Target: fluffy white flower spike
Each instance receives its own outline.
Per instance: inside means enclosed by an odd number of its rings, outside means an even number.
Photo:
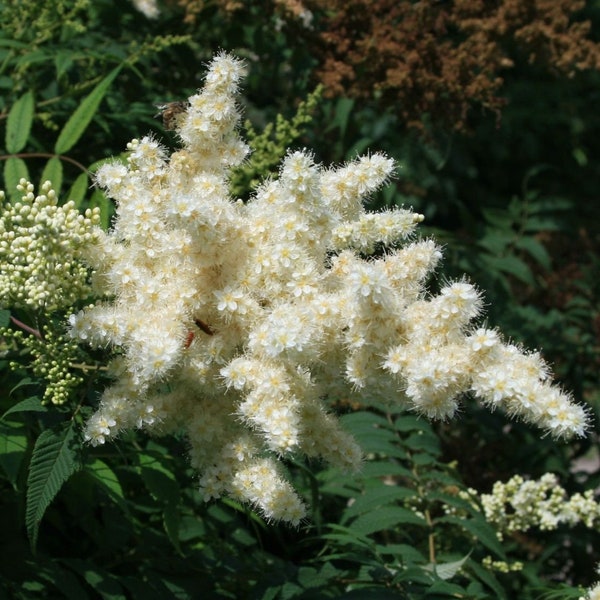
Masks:
[[[86,436],[92,444],[100,444],[127,428],[140,427],[162,433],[184,429],[190,439],[192,464],[199,470],[202,493],[208,499],[227,494],[256,506],[267,519],[299,523],[306,508],[281,473],[277,459],[293,452],[322,458],[345,469],[359,467],[361,451],[326,410],[327,397],[375,398],[406,406],[428,416],[446,418],[456,411],[461,394],[471,392],[491,408],[499,407],[562,436],[585,432],[586,412],[549,383],[541,358],[503,343],[498,333],[471,325],[482,309],[480,294],[465,280],[447,284],[438,296],[426,297],[424,282],[442,256],[432,240],[407,242],[423,216],[401,209],[368,215],[363,208],[363,199],[387,181],[393,170],[393,161],[377,153],[337,169],[323,170],[307,151],[291,152],[283,162],[279,179],[266,182],[247,204],[228,197],[227,173],[244,159],[248,149],[236,133],[239,117],[234,97],[243,74],[242,63],[225,53],[212,60],[203,90],[189,99],[189,110],[178,120],[178,133],[184,147],[170,156],[151,138],[131,142],[128,166],[105,165],[96,178],[117,203],[117,216],[111,231],[101,236],[94,264],[97,284],[113,299],[72,317],[72,334],[94,345],[118,347],[122,352],[114,364],[115,384],[105,391],[97,414],[88,421]],[[364,256],[382,246],[388,249],[379,259]]]

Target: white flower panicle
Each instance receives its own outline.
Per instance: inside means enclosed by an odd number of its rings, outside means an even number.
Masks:
[[[586,413],[550,383],[540,357],[503,343],[497,331],[477,328],[472,324],[482,311],[481,295],[466,280],[447,284],[437,296],[427,297],[424,283],[442,256],[433,240],[409,241],[422,217],[402,208],[373,215],[365,213],[363,201],[392,175],[393,161],[377,153],[337,169],[323,169],[307,151],[290,152],[283,162],[279,178],[266,181],[247,204],[228,197],[228,172],[242,161],[248,149],[236,132],[240,116],[234,99],[243,74],[242,63],[224,53],[212,60],[203,89],[190,99],[187,111],[176,123],[183,147],[169,157],[152,137],[132,141],[127,165],[107,164],[98,171],[97,181],[117,202],[117,216],[110,233],[100,235],[93,262],[96,286],[112,298],[72,317],[72,334],[94,346],[120,348],[114,367],[115,384],[105,392],[97,413],[87,424],[86,435],[92,444],[103,443],[131,426],[162,433],[183,429],[189,437],[191,461],[200,474],[200,486],[206,499],[228,494],[254,505],[269,519],[299,523],[306,510],[279,470],[277,458],[297,453],[324,459],[343,468],[357,468],[362,460],[359,448],[324,407],[327,396],[384,399],[435,418],[452,416],[462,393],[473,393],[491,408],[499,407],[562,436],[584,433]],[[381,256],[366,258],[375,248],[387,249]]]
[[[100,221],[99,209],[88,210],[82,216],[71,201],[60,206],[50,182],[46,182],[41,186],[40,195],[34,196],[34,185],[22,178],[16,189],[23,194],[21,200],[10,203],[5,201],[4,192],[0,192],[0,203],[2,210],[0,217],[0,307],[24,308],[49,312],[69,308],[78,300],[85,298],[90,294],[88,270],[82,259],[93,245],[99,234],[96,227]]]

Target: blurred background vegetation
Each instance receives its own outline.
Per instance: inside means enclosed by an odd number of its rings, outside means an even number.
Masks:
[[[311,148],[323,164],[340,163],[364,152],[385,150],[398,164],[395,180],[372,201],[372,207],[408,205],[427,216],[421,235],[435,235],[446,247],[440,280],[468,275],[486,293],[489,323],[528,347],[541,349],[562,385],[590,407],[594,429],[586,439],[561,444],[497,413],[485,412],[467,398],[460,419],[432,424],[382,409],[340,405],[347,426],[363,444],[369,458],[361,477],[345,477],[316,464],[290,463],[289,475],[313,506],[311,521],[297,531],[266,523],[230,500],[207,505],[200,502],[182,439],[152,440],[131,434],[101,449],[73,447],[79,466],[49,505],[41,522],[35,554],[24,527],[29,462],[42,433],[76,425],[97,400],[102,378],[88,379],[67,405],[47,408],[33,402],[5,415],[17,403],[43,396],[44,381],[27,370],[27,356],[17,352],[0,360],[0,413],[1,536],[0,594],[7,598],[426,598],[577,598],[576,585],[591,585],[600,557],[596,532],[583,528],[525,532],[499,542],[488,524],[456,495],[468,486],[487,493],[494,482],[519,473],[534,478],[552,470],[570,493],[600,487],[598,444],[600,401],[600,4],[599,0],[425,0],[421,1],[363,0],[163,1],[151,19],[125,0],[0,0],[0,107],[2,187],[9,195],[22,175],[37,183],[51,177],[63,201],[74,198],[82,209],[97,204],[109,226],[111,203],[92,187],[92,173],[100,161],[122,153],[129,139],[151,132],[170,148],[178,141],[156,116],[158,104],[187,98],[201,86],[205,62],[221,48],[245,58],[249,69],[241,100],[255,156],[236,180],[236,194],[247,198],[256,179],[273,171],[289,145]],[[523,571],[504,573],[483,569],[481,562],[486,555],[510,562],[525,561]],[[6,127],[10,111],[20,111],[31,128],[10,141]],[[406,506],[428,514],[428,526],[411,521]],[[462,519],[448,519],[447,506],[463,511]],[[71,117],[83,104],[86,111],[75,125]],[[9,360],[23,363],[21,369],[8,369]],[[36,315],[17,315],[34,325]]]

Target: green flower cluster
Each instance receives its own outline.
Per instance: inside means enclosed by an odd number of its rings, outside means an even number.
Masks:
[[[83,378],[72,372],[73,363],[77,361],[82,352],[77,343],[71,339],[57,332],[51,326],[44,326],[40,335],[27,334],[23,331],[6,328],[1,328],[0,333],[5,343],[21,349],[21,354],[26,353],[31,357],[30,365],[33,375],[44,380],[45,384],[42,404],[60,405],[65,403],[73,390],[83,382]],[[15,371],[22,367],[22,361],[9,361],[9,367]]]
[[[246,139],[251,151],[250,157],[240,165],[233,169],[230,180],[230,193],[235,197],[242,196],[249,190],[254,191],[269,173],[276,174],[282,159],[288,153],[290,146],[303,135],[307,124],[312,121],[312,116],[315,111],[322,96],[323,88],[319,85],[305,100],[298,105],[295,115],[289,119],[285,119],[281,114],[277,115],[275,124],[271,123],[267,124],[261,134],[257,133],[249,120],[243,124],[246,131]]]

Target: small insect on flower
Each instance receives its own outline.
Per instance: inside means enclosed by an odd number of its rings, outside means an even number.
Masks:
[[[186,112],[189,106],[188,101],[174,101],[172,102],[156,105],[159,111],[154,117],[162,116],[163,125],[166,130],[173,130],[175,129],[180,115]]]
[[[184,344],[184,349],[187,350],[190,346],[195,336],[195,332],[191,331],[187,334]]]

